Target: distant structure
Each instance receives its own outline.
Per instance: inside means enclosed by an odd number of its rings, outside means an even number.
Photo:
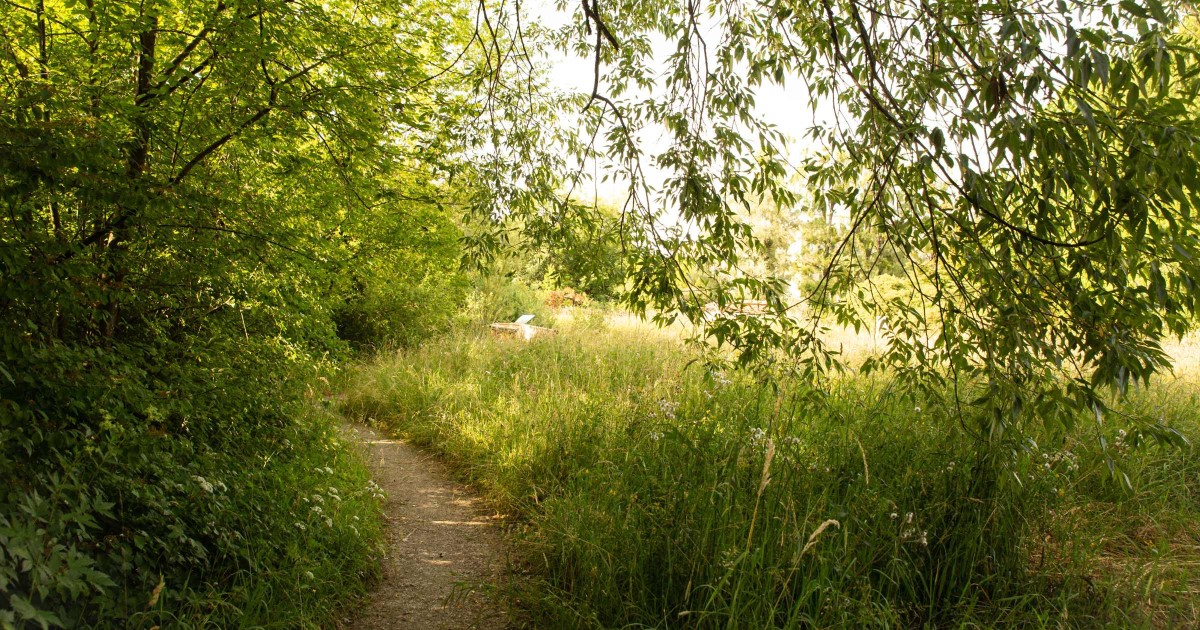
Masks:
[[[558,332],[553,329],[532,325],[528,323],[536,317],[532,314],[523,314],[512,323],[491,323],[490,329],[493,336],[500,337],[520,338],[527,342],[540,335],[545,336],[553,336]]]

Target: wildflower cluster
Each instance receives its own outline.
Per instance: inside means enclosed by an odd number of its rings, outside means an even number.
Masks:
[[[721,552],[719,561],[718,562],[721,567],[727,570],[732,570],[737,564],[742,554],[741,550],[736,548],[728,548]]]
[[[1077,455],[1069,450],[1048,454],[1042,452],[1043,466],[1047,471],[1058,469],[1064,470],[1069,473],[1074,473],[1078,471],[1079,467]]]
[[[308,506],[308,512],[294,515],[302,519],[294,522],[294,527],[299,531],[307,531],[311,523],[322,524],[331,529],[334,527],[334,518],[344,500],[341,489],[335,485],[330,485],[325,487],[323,491],[319,488],[310,495],[300,497],[299,501]],[[364,488],[359,492],[351,492],[350,499],[365,494],[376,499],[382,499],[384,495],[383,491],[373,480],[369,480]],[[331,475],[335,472],[327,466],[315,468],[315,472]],[[357,526],[349,525],[350,529],[358,534]],[[358,521],[358,517],[354,515],[353,520]]]
[[[1136,430],[1133,432],[1128,432],[1121,428],[1117,433],[1116,438],[1111,445],[1112,449],[1119,454],[1125,454],[1138,445],[1140,437]]]
[[[215,494],[218,489],[223,493],[228,491],[228,487],[223,482],[218,480],[214,481],[210,481],[201,476],[193,476],[194,479],[204,491],[210,494]]]
[[[914,512],[906,512],[901,524],[900,537],[902,541],[907,543],[918,544],[923,547],[928,547],[928,531],[918,528]],[[891,520],[897,520],[899,516],[898,512],[893,511],[890,515]]]
[[[1029,466],[1019,477],[1023,482],[1045,484],[1050,491],[1057,494],[1061,494],[1070,481],[1078,472],[1080,468],[1079,457],[1072,451],[1068,449],[1053,451],[1043,450],[1034,442],[1030,440],[1027,445],[1027,451],[1029,458]]]

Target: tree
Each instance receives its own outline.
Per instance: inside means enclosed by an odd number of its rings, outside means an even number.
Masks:
[[[457,254],[450,207],[469,192],[450,188],[462,154],[453,128],[475,113],[467,98],[470,67],[453,68],[470,35],[464,9],[432,2],[273,0],[94,2],[90,0],[8,1],[0,13],[0,477],[14,481],[1,490],[0,623],[79,622],[109,626],[144,608],[151,577],[202,591],[265,557],[212,537],[213,523],[229,516],[182,490],[227,457],[255,463],[284,457],[289,433],[304,414],[303,389],[325,357],[341,352],[333,315],[357,308],[387,320],[384,333],[409,332],[428,306],[387,287],[412,285],[450,299],[454,274],[444,268]],[[263,512],[244,514],[266,528]]]
[[[539,233],[526,229],[519,230],[530,239],[531,249],[526,273],[534,282],[545,282],[560,288],[568,287],[582,291],[589,297],[607,300],[619,296],[624,281],[622,227],[614,209],[600,206],[589,208],[576,207],[559,215],[553,223],[544,226],[545,232]]]
[[[1196,43],[1177,34],[1179,6],[1151,0],[1114,3],[821,0],[813,3],[584,2],[569,25],[549,39],[561,49],[593,54],[596,70],[593,92],[583,98],[584,141],[563,143],[577,161],[629,185],[622,216],[644,242],[632,259],[630,305],[668,321],[681,315],[699,323],[704,303],[750,296],[772,305],[772,319],[721,318],[702,332],[749,363],[766,358],[815,381],[839,364],[820,338],[823,321],[859,325],[869,313],[893,309],[887,352],[863,369],[885,368],[980,439],[981,451],[992,452],[1031,421],[1071,427],[1081,411],[1103,419],[1110,389],[1121,391],[1170,367],[1160,341],[1191,329],[1197,310],[1197,142],[1200,126],[1190,109],[1199,91]],[[784,206],[795,200],[781,135],[754,115],[756,89],[767,83],[789,84],[819,113],[810,134],[814,149],[798,168],[817,212],[847,211],[850,224],[819,279],[798,305],[785,303],[780,285],[767,278],[731,277],[723,271],[759,244],[740,212],[764,197]],[[868,285],[870,266],[838,264],[867,230],[879,235],[878,249],[898,259],[917,300],[884,302]],[[1169,428],[1144,418],[1143,429],[1166,441],[1180,438]],[[669,138],[666,148],[650,153],[641,139],[659,131]],[[659,187],[645,175],[648,162],[666,173]],[[694,272],[713,272],[714,281],[702,286],[689,279]],[[574,190],[588,168],[580,167],[563,187]]]
[[[143,313],[160,307],[147,302],[162,291],[138,295],[138,281],[160,272],[141,268],[149,258],[169,267],[187,259],[185,275],[196,275],[196,262],[223,279],[239,275],[225,267],[232,257],[215,254],[229,248],[248,253],[284,252],[273,261],[315,269],[341,254],[313,250],[337,245],[333,235],[349,221],[388,207],[389,172],[412,165],[410,154],[420,150],[433,166],[423,178],[436,177],[437,140],[429,132],[430,109],[453,116],[454,103],[424,83],[449,62],[429,38],[452,40],[460,35],[452,21],[430,21],[428,4],[215,3],[210,5],[38,3],[29,7],[14,5],[5,13],[4,90],[6,278],[55,286],[55,300],[30,300],[10,281],[10,302],[26,308],[8,311],[6,325],[37,325],[37,336],[77,339],[111,338]],[[223,291],[193,293],[185,308],[208,312],[226,298]],[[404,139],[387,151],[378,145],[390,133]],[[96,293],[91,300],[71,299],[83,284]],[[406,24],[432,23],[411,32]],[[330,203],[342,209],[340,215],[328,212]],[[320,171],[329,177],[306,179]]]

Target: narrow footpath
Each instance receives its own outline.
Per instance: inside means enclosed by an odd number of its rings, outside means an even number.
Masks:
[[[484,510],[480,501],[469,489],[453,481],[442,462],[404,441],[382,437],[377,431],[357,424],[347,430],[352,438],[363,444],[376,481],[387,494],[384,509],[387,547],[383,561],[382,580],[362,611],[347,624],[349,628],[368,630],[501,630],[509,626],[504,614],[481,585],[494,584],[500,578],[504,564],[497,517]]]

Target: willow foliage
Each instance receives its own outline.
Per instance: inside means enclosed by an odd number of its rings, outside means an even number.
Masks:
[[[1196,41],[1180,31],[1180,5],[1147,2],[818,0],[814,2],[562,2],[575,19],[545,38],[561,50],[592,56],[596,71],[594,89],[562,116],[584,130],[562,142],[573,167],[554,207],[568,213],[595,172],[628,187],[622,218],[632,268],[628,303],[666,320],[680,316],[702,323],[704,305],[763,299],[772,307],[766,318],[720,318],[703,324],[702,336],[734,349],[742,362],[781,365],[817,380],[843,364],[820,334],[830,323],[858,327],[888,317],[887,351],[862,369],[889,369],[955,417],[973,419],[965,426],[987,442],[1030,420],[1070,427],[1081,412],[1103,419],[1110,389],[1121,391],[1171,367],[1160,341],[1192,329],[1198,305],[1197,170],[1199,128],[1194,103],[1200,89]],[[795,298],[780,278],[745,272],[740,262],[762,247],[745,214],[765,201],[787,208],[801,203],[816,215],[848,214],[848,229],[816,283]],[[792,164],[784,136],[755,112],[757,94],[774,83],[795,95],[796,116],[812,117],[803,161]],[[870,274],[880,259],[899,260],[909,288],[902,296],[873,287]],[[1139,419],[1147,431],[1169,441],[1179,436],[1150,419]]]

